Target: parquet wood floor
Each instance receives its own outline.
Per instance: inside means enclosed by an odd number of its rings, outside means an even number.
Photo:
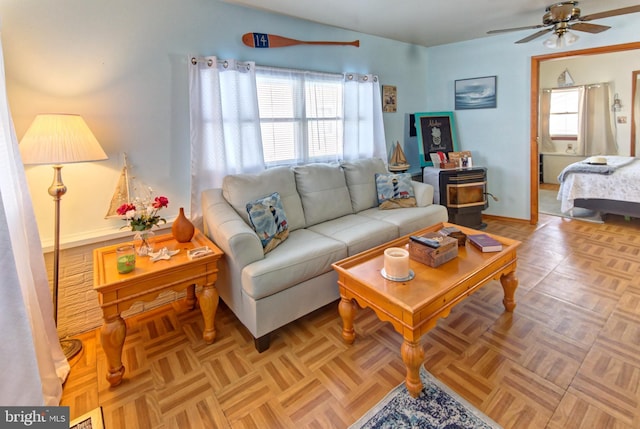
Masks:
[[[487,231],[524,241],[519,251],[517,305],[514,313],[503,312],[501,284],[493,281],[453,309],[424,339],[425,368],[505,428],[611,428],[628,429],[640,427],[640,221],[611,217],[602,225],[541,215],[539,225],[489,218]],[[353,346],[343,344],[337,301],[275,332],[270,350],[258,355],[251,337],[222,302],[216,315],[217,339],[213,345],[205,345],[201,338],[203,323],[198,311],[190,312],[175,304],[126,320],[128,332],[123,355],[126,372],[123,384],[111,389],[105,379],[106,365],[97,330],[78,336],[84,343],[84,352],[72,361],[72,371],[65,385],[62,405],[70,406],[72,419],[100,405],[104,408],[105,429],[142,428],[346,428],[405,378],[400,352],[401,336],[367,310],[358,310],[355,324],[358,336]]]

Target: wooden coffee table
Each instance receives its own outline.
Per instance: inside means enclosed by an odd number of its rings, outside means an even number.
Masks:
[[[216,334],[214,320],[219,298],[215,285],[218,270],[217,262],[224,253],[200,231],[196,230],[192,241],[185,243],[178,243],[170,234],[158,236],[153,240],[157,251],[165,247],[169,250],[180,250],[168,260],[160,260],[153,262],[146,256],[137,256],[134,271],[126,274],[118,274],[116,262],[116,249],[120,244],[95,249],[93,253],[94,271],[94,289],[98,294],[99,302],[103,312],[104,321],[101,331],[101,343],[107,359],[108,368],[107,379],[111,386],[116,386],[121,383],[125,368],[122,362],[122,351],[126,334],[126,325],[120,314],[137,302],[154,300],[160,293],[166,290],[180,291],[186,289],[186,303],[190,309],[194,309],[196,301],[195,286],[202,286],[199,302],[204,321],[203,339],[208,344],[213,343]],[[206,256],[192,260],[187,257],[187,250],[207,245],[213,252]]]
[[[516,248],[520,245],[519,241],[489,234],[503,244],[503,250],[499,252],[483,253],[468,242],[465,247],[460,247],[456,258],[436,268],[411,260],[409,268],[415,272],[415,278],[405,282],[396,282],[384,279],[380,273],[384,262],[383,251],[389,247],[404,247],[408,249],[409,235],[397,239],[335,263],[333,267],[337,272],[341,299],[339,305],[339,311],[343,324],[342,338],[350,345],[355,340],[354,319],[357,308],[356,303],[362,308],[370,307],[380,320],[390,322],[396,331],[403,335],[404,340],[400,351],[407,369],[406,386],[412,396],[417,398],[423,386],[419,376],[420,365],[424,362],[424,351],[420,343],[421,337],[436,325],[438,319],[448,316],[453,306],[493,279],[500,280],[504,291],[503,303],[507,311],[513,311],[516,305],[514,297],[518,282],[515,272],[516,266]],[[437,231],[446,226],[455,226],[467,234],[473,234],[479,231],[448,223],[441,223],[410,234],[417,235]]]

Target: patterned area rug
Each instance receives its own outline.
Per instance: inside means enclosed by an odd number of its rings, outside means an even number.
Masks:
[[[97,407],[91,411],[75,419],[70,422],[70,429],[104,429],[103,415],[102,411],[102,407]]]
[[[392,429],[405,428],[445,429],[496,429],[501,427],[434,377],[422,367],[420,374],[424,387],[418,398],[412,398],[406,388],[404,382],[395,388],[381,401],[350,427],[351,429],[386,428]]]
[[[562,213],[560,209],[562,203],[557,198],[558,192],[553,190],[539,189],[539,212],[551,215],[563,217],[564,218],[581,220],[600,224],[604,223],[602,216],[599,212],[577,207],[573,208],[572,215],[568,213]]]

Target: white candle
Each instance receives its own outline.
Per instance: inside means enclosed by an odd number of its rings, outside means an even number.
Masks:
[[[385,250],[384,253],[384,269],[387,276],[392,278],[403,279],[409,276],[409,253],[406,249],[393,247]]]

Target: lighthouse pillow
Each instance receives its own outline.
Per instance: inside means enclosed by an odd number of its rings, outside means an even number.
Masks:
[[[279,193],[275,193],[248,203],[247,202],[246,207],[251,225],[261,241],[263,249],[265,254],[272,250],[285,240],[288,236],[288,224]]]
[[[416,201],[415,196],[411,182],[411,174],[407,173],[393,174],[395,173],[377,173],[375,177],[377,196],[380,209],[391,209],[416,206]]]

